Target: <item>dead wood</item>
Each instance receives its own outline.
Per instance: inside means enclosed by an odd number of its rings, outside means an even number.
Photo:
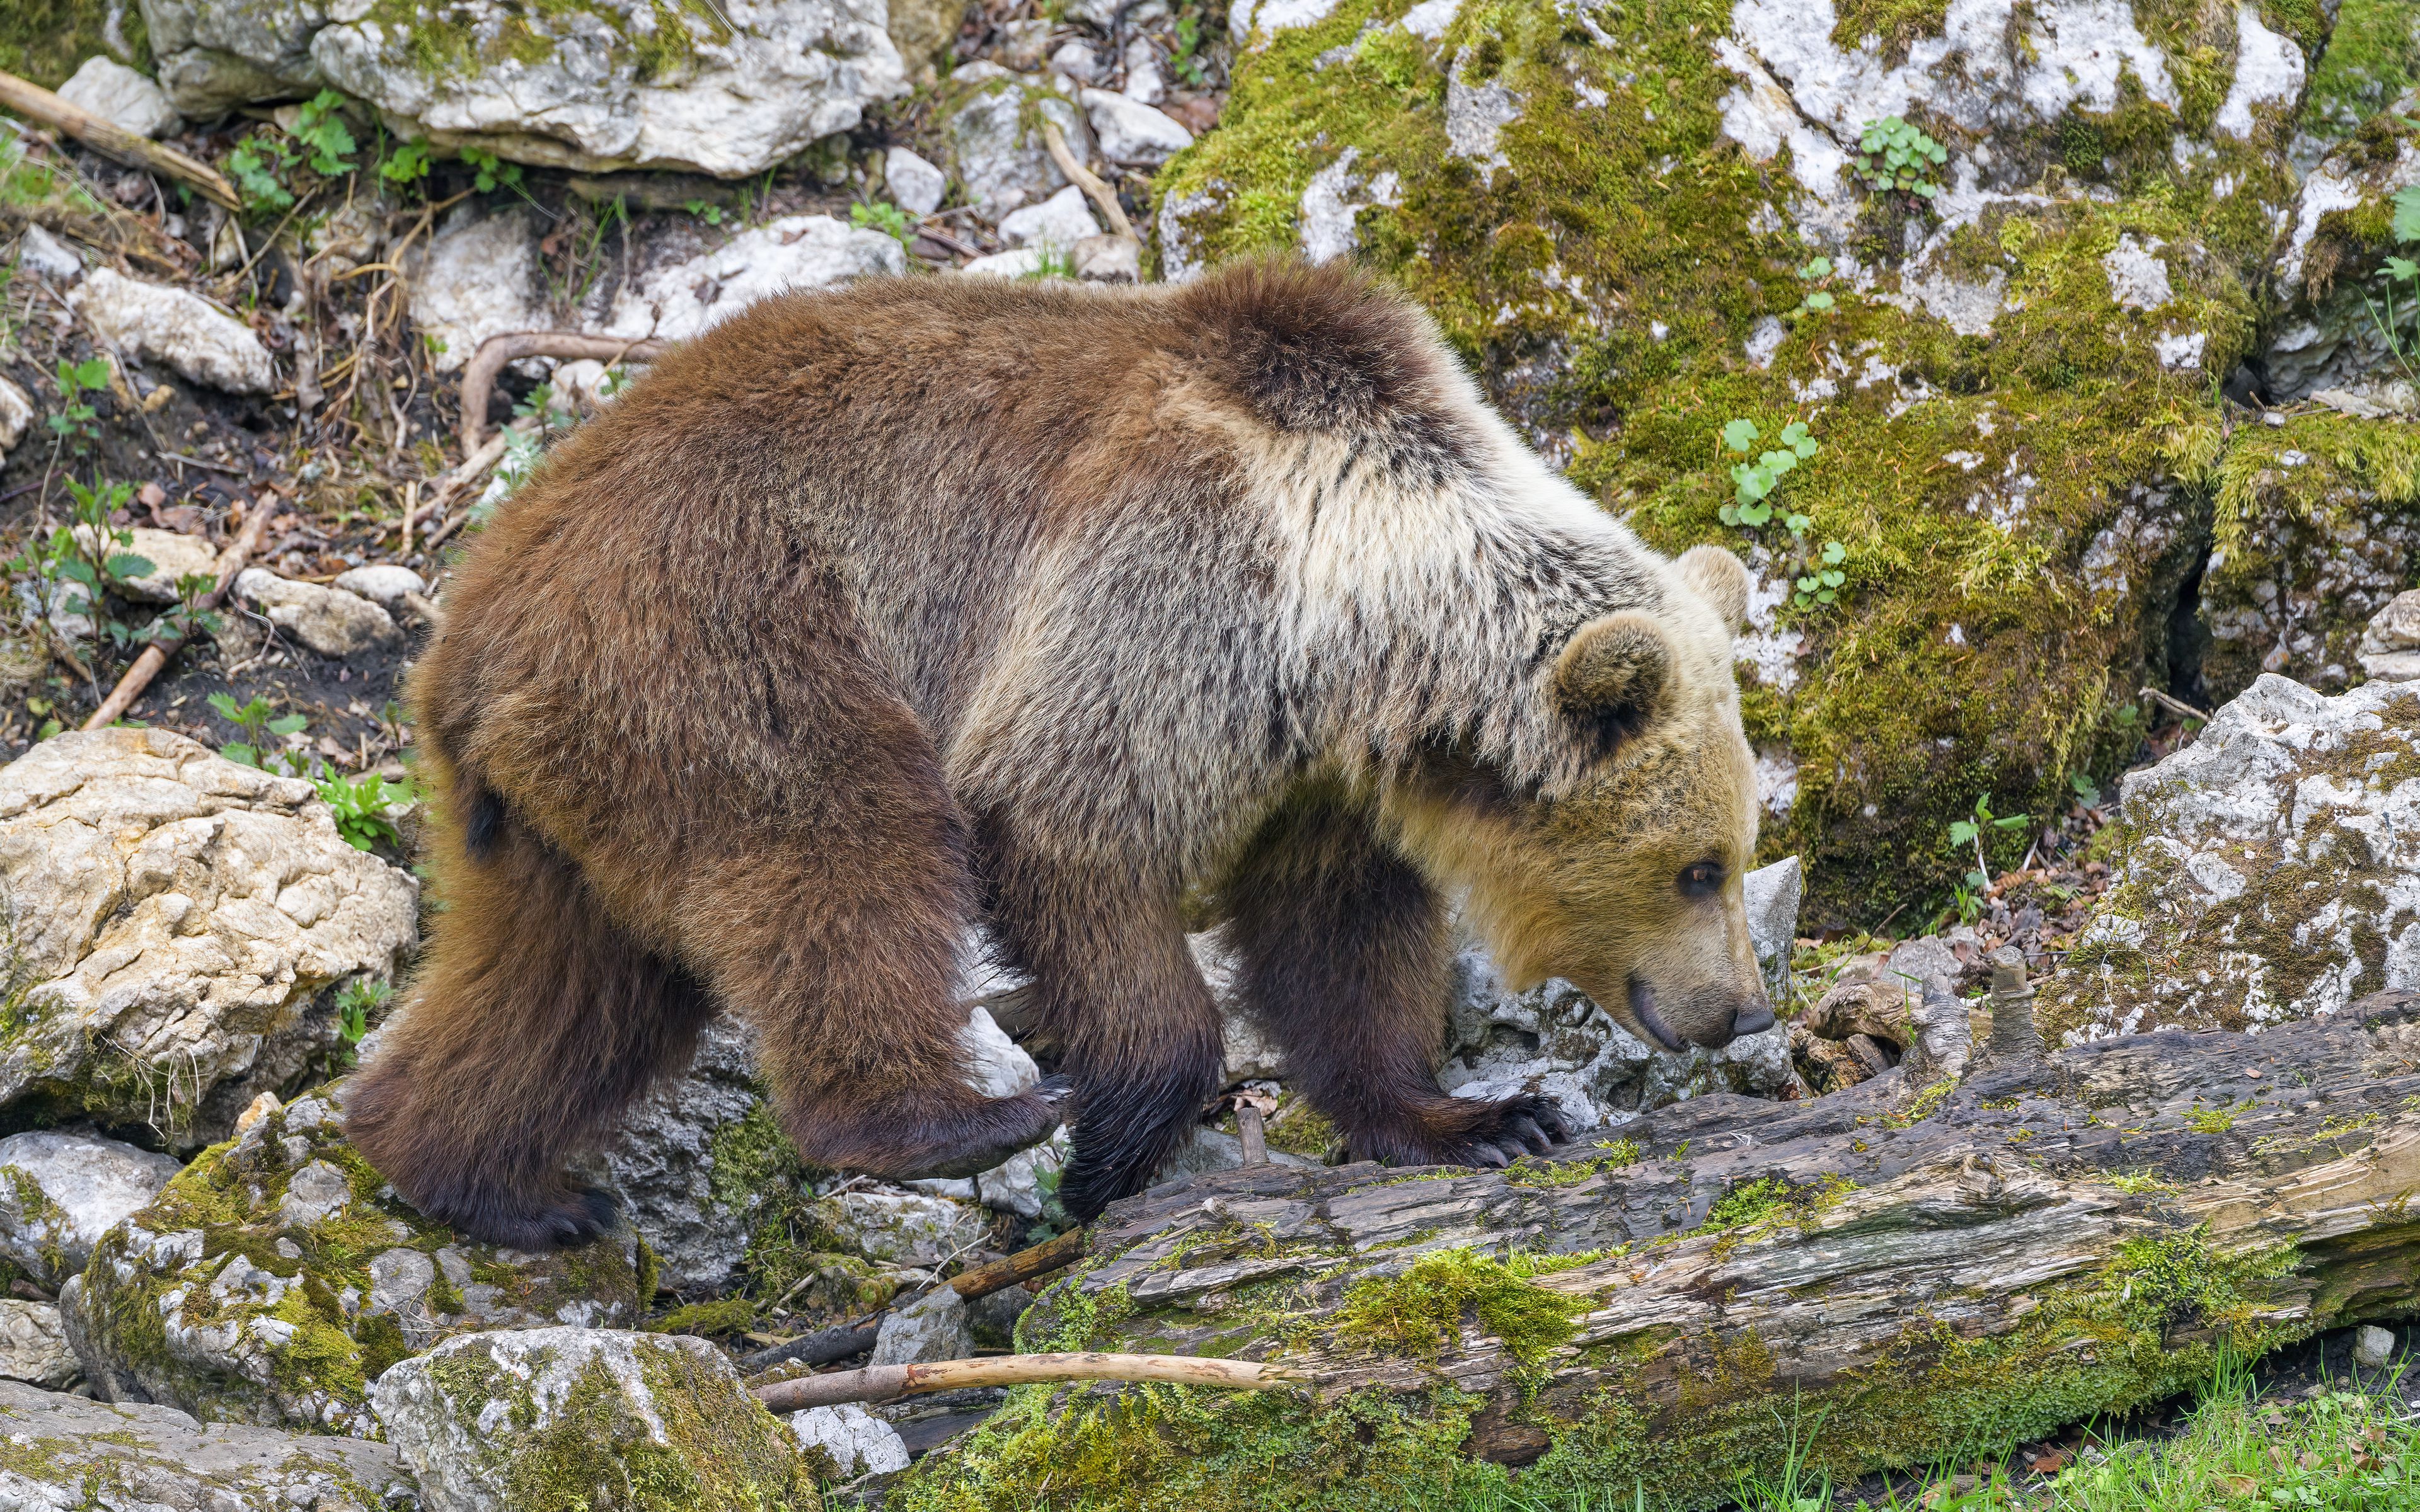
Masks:
[[[970,1301],[1000,1291],[1014,1285],[1059,1271],[1083,1257],[1085,1237],[1080,1229],[1072,1230],[1016,1254],[966,1271],[948,1284],[963,1297]]]
[[[486,413],[497,377],[507,363],[530,357],[599,361],[609,364],[623,361],[655,362],[668,347],[665,343],[556,332],[507,333],[487,339],[464,366],[460,388],[461,442],[466,457],[480,453],[485,442]]]
[[[970,1388],[1081,1381],[1157,1381],[1258,1391],[1301,1381],[1296,1373],[1279,1365],[1187,1356],[1078,1352],[1017,1355],[876,1366],[798,1378],[753,1388],[767,1410],[778,1413],[849,1402],[883,1402],[908,1395]]]
[[[75,137],[104,155],[131,166],[147,169],[185,183],[228,210],[240,210],[242,205],[231,183],[209,165],[133,133],[66,101],[53,92],[13,74],[0,71],[0,105],[37,122]]]
[[[87,731],[104,728],[122,717],[188,638],[182,633],[155,640],[139,655],[103,702],[80,728]],[[235,543],[221,555],[212,587],[194,602],[195,612],[213,610],[222,603],[233,581],[258,550],[270,521],[280,507],[280,501],[271,494],[255,501],[244,527]]]

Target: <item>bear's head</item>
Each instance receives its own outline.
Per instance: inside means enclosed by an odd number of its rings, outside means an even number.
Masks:
[[[1759,804],[1753,755],[1742,728],[1730,640],[1745,615],[1750,584],[1745,569],[1727,551],[1700,546],[1665,569],[1665,603],[1653,611],[1619,611],[1585,625],[1563,648],[1546,687],[1553,718],[1591,755],[1581,779],[1559,793],[1513,795],[1481,773],[1466,772],[1403,812],[1408,841],[1440,875],[1467,890],[1466,915],[1514,990],[1558,976],[1575,982],[1642,1041],[1675,1052],[1691,1043],[1713,1048],[1774,1023],[1747,927],[1743,879],[1753,861]]]

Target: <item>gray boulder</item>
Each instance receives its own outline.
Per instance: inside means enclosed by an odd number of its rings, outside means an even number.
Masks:
[[[95,1245],[109,1228],[148,1204],[182,1166],[176,1159],[87,1133],[34,1130],[0,1139],[0,1254],[20,1266],[39,1285],[54,1290],[86,1265]]]
[[[766,298],[790,290],[823,287],[867,276],[905,273],[905,253],[897,239],[882,232],[851,226],[824,214],[785,217],[742,233],[710,253],[654,270],[619,294],[601,332],[636,339],[679,339],[699,333]]]
[[[628,1113],[605,1160],[626,1215],[658,1257],[660,1287],[682,1292],[712,1292],[724,1287],[741,1262],[765,1193],[755,1190],[755,1151],[740,1148],[755,1134],[779,1140],[779,1134],[749,1124],[762,1102],[753,1076],[753,1037],[737,1020],[724,1017],[706,1026],[688,1075],[658,1086]]]
[[[955,176],[980,216],[994,222],[1014,208],[1044,199],[1069,182],[1049,156],[1040,131],[1041,122],[1056,123],[1079,162],[1090,157],[1094,139],[1084,114],[1071,101],[1036,78],[1010,74],[996,65],[971,65],[954,73],[945,131]]]
[[[379,1378],[372,1396],[388,1441],[418,1477],[428,1512],[506,1512],[529,1505],[530,1488],[543,1486],[554,1505],[611,1506],[618,1512],[687,1512],[705,1507],[817,1505],[814,1471],[792,1430],[765,1411],[740,1383],[725,1355],[703,1339],[598,1330],[549,1328],[457,1336],[427,1354],[396,1364]]]
[[[2359,642],[2358,656],[2364,673],[2372,680],[2400,682],[2420,680],[2420,589],[2400,593],[2369,621]]]
[[[14,1512],[389,1512],[416,1504],[416,1482],[392,1447],[356,1438],[286,1433],[252,1427],[203,1424],[173,1407],[109,1404],[0,1380],[0,1506]]]
[[[153,139],[172,134],[182,128],[182,118],[163,89],[147,76],[101,53],[88,57],[56,91],[61,99],[135,135]]]
[[[2263,353],[2271,401],[2280,404],[2324,395],[2335,408],[2381,415],[2414,408],[2408,375],[2380,331],[2374,309],[2381,298],[2370,276],[2380,254],[2348,232],[2347,224],[2365,211],[2381,214],[2397,191],[2420,183],[2420,139],[2382,116],[2383,138],[2365,135],[2335,148],[2303,180],[2273,270],[2283,309]]]
[[[351,658],[399,648],[404,642],[403,633],[387,611],[366,598],[340,589],[282,578],[264,568],[251,567],[238,575],[233,585],[235,596],[268,618],[276,626],[317,654],[336,658]]]
[[[876,1365],[906,1364],[968,1358],[974,1348],[969,1303],[954,1288],[939,1285],[921,1298],[883,1316],[869,1364]]]
[[[80,1112],[110,1124],[152,1126],[171,1149],[192,1149],[225,1136],[236,1115],[260,1093],[306,1072],[339,1044],[334,997],[348,982],[387,980],[417,941],[418,885],[409,872],[349,845],[309,783],[235,764],[168,730],[124,728],[54,735],[0,771],[0,898],[13,936],[16,1007],[0,1031],[0,1100],[23,1119],[55,1123]]]
[[[823,1478],[846,1481],[861,1474],[892,1473],[907,1469],[910,1461],[905,1443],[894,1427],[854,1403],[795,1412],[788,1419],[791,1429],[811,1459],[819,1453],[830,1460],[830,1470]]]
[[[407,255],[405,266],[411,280],[411,314],[421,333],[435,344],[434,364],[441,373],[458,370],[486,340],[496,335],[551,328],[554,325],[539,278],[538,229],[532,214],[520,206],[488,214],[475,204],[464,204],[450,214],[425,246]]]
[[[57,1305],[15,1298],[0,1298],[0,1377],[56,1390],[70,1386],[81,1373],[81,1366],[69,1342]]]

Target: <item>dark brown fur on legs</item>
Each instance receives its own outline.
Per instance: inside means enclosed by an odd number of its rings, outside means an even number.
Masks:
[[[1370,810],[1330,785],[1298,794],[1264,825],[1223,887],[1228,939],[1239,955],[1244,1009],[1282,1051],[1290,1080],[1343,1134],[1352,1156],[1394,1165],[1450,1164],[1500,1166],[1525,1153],[1542,1153],[1569,1134],[1550,1100],[1526,1094],[1495,1103],[1441,1093],[1433,1076],[1444,1021],[1449,959],[1439,903],[1428,881],[1374,830]]]
[[[1041,1028],[1075,1070],[1073,1152],[1057,1192],[1067,1213],[1087,1223],[1110,1202],[1141,1190],[1165,1160],[1194,1134],[1207,1100],[1218,1089],[1224,1053],[1217,1008],[1191,953],[1171,887],[1141,884],[1130,874],[1097,868],[1046,864],[994,838],[987,864],[1006,955],[1033,977],[1032,991]]]
[[[696,981],[637,946],[607,919],[577,872],[511,820],[491,796],[473,796],[469,828],[479,842],[475,861],[458,848],[444,869],[447,908],[434,919],[433,964],[416,985],[411,1005],[385,1029],[381,1050],[357,1080],[348,1103],[348,1132],[358,1149],[426,1213],[489,1241],[534,1251],[583,1241],[613,1223],[613,1200],[602,1192],[572,1185],[564,1174],[566,1157],[599,1141],[624,1108],[659,1072],[685,1066],[712,1008]]]

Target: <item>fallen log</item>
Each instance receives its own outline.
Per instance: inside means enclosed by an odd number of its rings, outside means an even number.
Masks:
[[[1115,1204],[1090,1231],[1084,1263],[1044,1293],[1019,1332],[1036,1350],[1146,1349],[1284,1366],[1306,1378],[1303,1392],[1233,1396],[1155,1386],[1021,1389],[985,1427],[914,1473],[951,1506],[1373,1506],[1450,1504],[1460,1488],[1584,1486],[1624,1505],[1715,1506],[1792,1458],[1838,1481],[1983,1453],[2186,1390],[2229,1353],[2247,1357],[2337,1325],[2420,1311],[2420,994],[2377,994],[2333,1021],[2285,1025],[2257,1036],[2166,1032],[1986,1060],[1962,1081],[1911,1086],[1903,1069],[1807,1103],[1703,1096],[1506,1170],[1255,1167],[1198,1178]]]
[[[1242,1390],[1264,1390],[1302,1381],[1300,1374],[1281,1365],[1187,1356],[1082,1352],[1029,1354],[881,1365],[796,1378],[752,1388],[768,1411],[780,1413],[841,1403],[891,1401],[908,1395],[974,1388],[1082,1381],[1155,1381]]]
[[[66,101],[54,93],[16,75],[0,71],[0,107],[11,110],[37,123],[72,135],[105,156],[130,166],[147,169],[192,186],[205,197],[229,210],[241,210],[241,202],[231,183],[214,169],[180,152],[150,141]]]

